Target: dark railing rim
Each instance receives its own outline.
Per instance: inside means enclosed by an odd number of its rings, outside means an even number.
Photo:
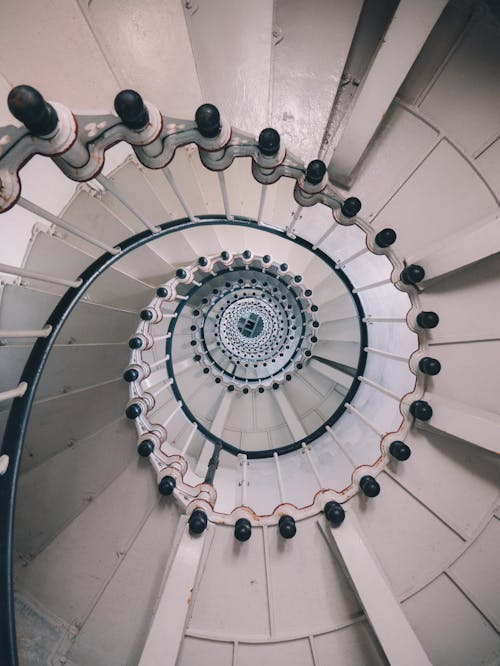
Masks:
[[[0,662],[8,666],[18,666],[13,587],[13,535],[16,494],[22,452],[32,407],[41,377],[51,350],[65,322],[82,297],[94,282],[110,267],[129,253],[159,238],[194,227],[221,224],[253,227],[292,240],[281,228],[260,224],[251,218],[235,215],[231,221],[224,215],[199,215],[194,223],[187,217],[159,224],[160,231],[155,233],[147,229],[113,246],[122,250],[117,254],[103,253],[88,266],[79,276],[81,283],[79,287],[70,287],[63,295],[46,321],[45,326],[52,326],[48,337],[36,339],[19,381],[27,383],[27,389],[23,396],[14,399],[10,409],[2,443],[1,453],[9,456],[9,463],[5,474],[0,477],[0,599],[4,601],[0,605]],[[312,244],[296,235],[293,241],[319,255],[327,256],[318,249],[312,250]],[[366,325],[360,319],[361,335],[361,350],[367,345]],[[366,353],[358,369],[362,375],[366,358]],[[352,294],[358,308],[362,306],[357,294]]]
[[[173,364],[172,343],[174,330],[181,313],[188,301],[181,301],[175,311],[177,316],[172,318],[168,331],[171,336],[167,338],[165,352],[168,357],[166,362],[167,376],[173,380],[171,387],[172,392],[176,400],[181,404],[181,408],[188,420],[197,425],[198,431],[214,444],[220,444],[223,450],[232,455],[244,454],[249,460],[273,457],[274,453],[282,455],[298,450],[305,444],[311,444],[319,437],[326,432],[326,428],[333,425],[346,411],[345,403],[351,403],[361,383],[359,379],[363,374],[366,365],[367,353],[364,348],[368,345],[367,326],[364,321],[365,313],[361,302],[357,294],[353,292],[354,287],[348,277],[342,269],[338,268],[335,261],[318,248],[313,249],[312,243],[294,235],[293,239],[280,229],[259,225],[259,229],[278,235],[307,249],[324,261],[344,284],[355,305],[360,331],[360,349],[356,371],[345,397],[334,413],[320,425],[317,429],[298,440],[282,446],[259,450],[245,450],[227,442],[212,433],[191,411],[183,398],[176,380]],[[200,281],[204,284],[212,278],[208,276]],[[186,294],[188,296],[200,287],[195,287]],[[244,224],[252,223],[257,224],[255,220],[247,220]],[[235,224],[240,223],[236,219]]]

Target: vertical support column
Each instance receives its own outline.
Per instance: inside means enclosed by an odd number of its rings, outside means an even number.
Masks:
[[[170,561],[159,600],[139,662],[139,666],[152,666],[156,664],[175,665],[185,632],[192,598],[192,594],[207,539],[212,537],[210,527],[199,535],[190,535],[186,516],[181,516],[178,529],[181,533],[174,556]]]
[[[233,393],[226,391],[224,391],[216,412],[215,416],[210,428],[212,434],[218,437],[221,437],[228,417],[230,408],[232,401]],[[196,465],[195,472],[198,476],[204,476],[213,450],[213,444],[210,440],[206,439],[204,443]]]
[[[395,665],[403,664],[407,666],[430,666],[432,665],[407,619],[384,574],[362,537],[359,525],[352,510],[340,527],[323,527],[323,521],[320,525],[321,529],[326,529],[326,534],[335,555],[340,557],[357,597],[389,663]]]

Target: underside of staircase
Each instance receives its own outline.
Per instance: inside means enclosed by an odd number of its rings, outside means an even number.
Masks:
[[[249,666],[265,660],[270,666],[500,664],[499,504],[500,274],[500,12],[496,1],[360,0],[154,1],[143,6],[123,0],[5,1],[1,11],[0,92],[0,430],[5,433],[0,460],[1,573],[0,656],[1,664],[95,666]]]

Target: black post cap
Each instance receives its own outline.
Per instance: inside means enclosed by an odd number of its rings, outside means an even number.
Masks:
[[[230,254],[227,250],[223,250],[220,255],[221,259],[224,261],[228,261],[230,258]]]
[[[176,270],[176,277],[179,279],[186,279],[187,277],[187,272],[184,268],[180,268]]]
[[[396,459],[400,461],[405,461],[410,457],[411,453],[411,449],[404,442],[400,441],[395,441],[390,444],[389,450],[390,454]]]
[[[168,290],[164,287],[159,287],[156,291],[157,296],[164,298],[165,297],[168,295]]]
[[[288,269],[288,264],[286,263],[281,263],[279,267],[282,272],[286,272]]]
[[[158,486],[159,491],[161,495],[168,496],[172,495],[174,490],[176,486],[176,481],[174,477],[170,476],[164,476],[161,480]]]
[[[418,325],[422,328],[426,329],[430,329],[434,328],[438,325],[439,321],[439,317],[436,312],[430,311],[422,311],[417,315],[416,320]]]
[[[438,374],[441,370],[441,363],[437,359],[430,357],[423,357],[419,362],[419,370],[425,374],[434,376]]]
[[[266,128],[259,134],[258,145],[259,149],[262,154],[269,157],[275,155],[279,151],[280,147],[280,135],[275,129],[271,128]]]
[[[235,522],[234,534],[236,539],[241,542],[245,542],[250,538],[252,529],[251,524],[249,520],[245,518],[240,518]]]
[[[417,400],[412,402],[409,409],[411,414],[416,418],[422,421],[426,421],[430,420],[433,414],[432,408],[428,402],[423,400]]]
[[[289,539],[295,536],[296,532],[296,526],[295,521],[293,517],[288,515],[283,515],[279,520],[278,524],[280,533],[283,538]]]
[[[197,108],[195,115],[195,120],[198,130],[202,136],[209,138],[213,138],[219,135],[222,129],[220,115],[219,111],[215,105],[208,103],[206,103]]]
[[[114,102],[114,107],[117,114],[120,118],[123,124],[130,129],[135,130],[140,130],[146,127],[149,121],[149,113],[140,94],[133,90],[127,89],[117,93]]]
[[[51,133],[56,129],[58,122],[58,117],[55,110],[43,97],[40,92],[31,86],[27,85],[20,85],[15,87],[9,92],[8,99],[8,107],[13,116],[18,120],[22,122],[29,131],[36,136],[45,136]]]
[[[242,257],[245,259],[250,259],[252,255],[252,253],[251,251],[247,249],[242,252]]]
[[[403,283],[409,285],[414,285],[420,282],[424,279],[425,275],[425,270],[420,265],[412,264],[405,267],[400,274],[400,278]]]
[[[145,309],[140,312],[140,316],[141,320],[146,321],[150,321],[153,319],[154,315],[153,311],[149,309]]]
[[[137,450],[138,454],[142,457],[147,457],[153,452],[154,448],[154,442],[151,440],[144,440],[139,443]]]
[[[139,374],[138,370],[134,368],[131,368],[126,370],[123,374],[123,379],[127,382],[132,382],[137,380],[139,376]]]
[[[189,518],[189,529],[191,533],[196,534],[201,534],[207,527],[208,523],[208,519],[206,514],[203,510],[199,509],[195,509]]]
[[[345,512],[341,504],[335,501],[330,501],[325,504],[324,511],[325,515],[329,522],[334,526],[339,526],[344,520],[345,516]]]
[[[363,492],[366,496],[371,498],[377,496],[380,492],[380,486],[376,479],[370,475],[366,475],[361,478],[360,483],[360,487]]]
[[[127,407],[125,413],[127,417],[128,418],[132,420],[138,418],[142,412],[142,410],[141,406],[137,403],[133,403]]]
[[[132,349],[139,349],[143,346],[143,342],[141,338],[137,337],[132,337],[129,341],[128,346]]]
[[[323,179],[325,175],[326,171],[326,167],[325,163],[321,160],[317,159],[310,162],[307,167],[305,177],[306,181],[313,185],[319,184]]]
[[[397,235],[393,228],[385,228],[376,234],[375,239],[375,243],[381,248],[386,248],[392,245],[397,239]]]
[[[198,263],[199,265],[204,267],[208,265],[208,258],[204,256],[200,257],[199,256]]]
[[[344,202],[341,207],[341,212],[345,217],[350,218],[354,217],[358,214],[361,209],[361,202],[358,198],[354,197],[348,197]]]
[[[271,263],[272,259],[270,255],[267,254],[262,257],[263,264],[264,263]]]

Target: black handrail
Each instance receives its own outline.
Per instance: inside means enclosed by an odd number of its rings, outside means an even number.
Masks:
[[[338,408],[315,430],[299,440],[281,446],[258,450],[248,450],[240,448],[214,435],[193,413],[186,404],[175,377],[172,349],[175,328],[180,318],[180,314],[189,301],[181,301],[175,311],[176,316],[172,317],[168,330],[169,336],[166,341],[166,364],[167,374],[173,381],[170,387],[175,398],[181,405],[182,410],[189,421],[196,424],[198,431],[207,439],[215,444],[220,444],[226,452],[235,455],[244,454],[249,459],[260,459],[273,457],[274,453],[282,455],[301,449],[303,443],[311,444],[339,419],[346,410],[345,403],[351,403],[360,385],[359,377],[362,376],[366,365],[367,355],[365,348],[368,344],[367,326],[364,320],[365,314],[359,296],[353,292],[354,287],[344,271],[336,267],[336,262],[318,248],[314,249],[310,242],[298,237],[291,238],[277,228],[269,228],[259,225],[258,229],[286,238],[289,242],[294,242],[311,251],[328,265],[339,279],[344,283],[354,302],[357,314],[360,331],[360,351],[356,368],[350,368],[348,374],[353,378],[349,389]],[[199,281],[203,285],[212,278],[208,276]],[[199,288],[194,287],[185,295],[189,296]],[[237,218],[233,224],[241,224]],[[323,358],[312,355],[311,358]],[[336,364],[337,369],[342,364]],[[249,222],[257,224],[254,220]]]
[[[241,216],[235,216],[230,222],[224,215],[199,215],[197,223],[184,218],[161,224],[159,232],[154,234],[148,229],[114,245],[121,251],[115,255],[104,253],[88,266],[80,275],[81,285],[66,291],[47,320],[45,326],[52,326],[48,337],[36,339],[20,378],[20,382],[27,382],[27,389],[23,396],[15,398],[11,407],[2,443],[1,453],[9,457],[8,467],[4,475],[0,476],[0,665],[5,666],[18,666],[13,587],[13,540],[15,505],[21,457],[31,411],[39,383],[50,352],[64,324],[82,297],[94,282],[109,268],[124,256],[154,240],[189,228],[219,224],[253,227],[291,240],[284,231],[260,225],[254,220]],[[333,262],[319,249],[313,250],[309,242],[297,237],[293,241],[314,252],[333,267]],[[367,345],[366,326],[360,316],[361,350]],[[360,355],[359,376],[363,372],[367,354],[363,350]],[[356,294],[352,294],[359,313],[363,312],[360,300]],[[346,400],[350,399],[356,389],[354,381]],[[282,447],[280,453],[297,448]],[[352,284],[348,282],[349,288],[352,293]]]

